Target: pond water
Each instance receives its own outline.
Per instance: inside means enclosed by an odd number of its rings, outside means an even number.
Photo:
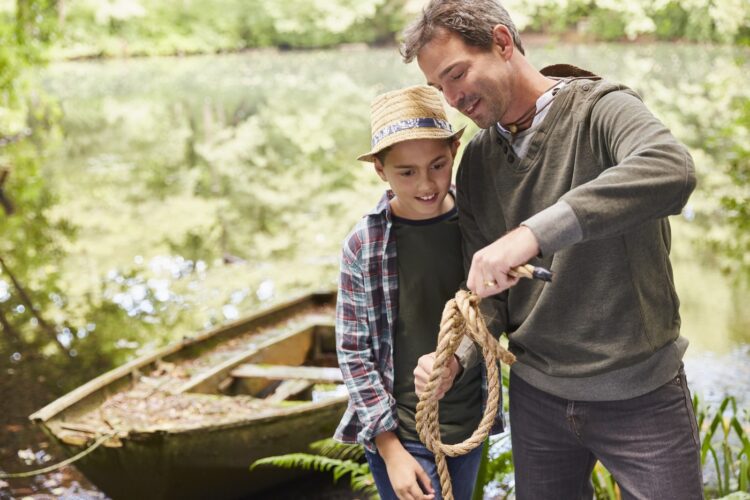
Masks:
[[[37,74],[40,84],[59,105],[59,131],[44,143],[44,178],[54,195],[44,209],[50,225],[64,221],[76,231],[53,242],[57,257],[46,264],[57,274],[57,289],[66,291],[58,310],[72,326],[57,335],[77,359],[70,373],[47,367],[43,359],[1,351],[4,381],[0,386],[3,404],[0,468],[7,471],[27,469],[61,459],[42,436],[25,425],[28,413],[106,369],[190,333],[238,317],[265,304],[311,290],[336,288],[338,246],[356,219],[376,202],[384,184],[355,158],[369,147],[369,100],[379,92],[423,81],[416,65],[403,66],[394,49],[349,49],[329,51],[291,52],[262,51],[216,56],[56,63]],[[707,223],[717,212],[716,192],[722,184],[722,168],[702,147],[710,121],[722,115],[737,86],[750,69],[748,50],[698,45],[576,45],[532,43],[526,49],[537,67],[556,62],[572,63],[636,88],[650,107],[694,153],[701,184],[683,214],[672,219],[675,278],[682,304],[683,332],[692,343],[685,361],[693,389],[712,401],[732,392],[744,407],[750,406],[750,313],[747,309],[750,293],[719,270],[719,262],[703,239]],[[0,486],[0,498],[45,493],[65,498],[100,498],[95,488],[71,467],[58,473]],[[468,124],[467,120],[452,112],[453,124]]]

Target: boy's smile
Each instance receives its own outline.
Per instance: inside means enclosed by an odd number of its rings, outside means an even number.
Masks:
[[[376,158],[375,168],[380,178],[389,183],[395,197],[391,202],[391,207],[395,215],[406,219],[419,220],[434,218],[447,212],[453,208],[455,200],[447,196],[451,184],[453,159],[459,144],[459,141],[450,142],[444,139],[416,139],[397,143],[388,150],[384,164]]]

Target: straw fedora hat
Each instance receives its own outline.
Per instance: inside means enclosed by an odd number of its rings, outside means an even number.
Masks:
[[[440,94],[434,87],[419,85],[388,92],[377,96],[371,104],[371,123],[372,135],[371,150],[356,159],[363,161],[373,162],[377,153],[400,142],[416,139],[457,139],[461,137],[465,127],[455,132],[447,119]]]

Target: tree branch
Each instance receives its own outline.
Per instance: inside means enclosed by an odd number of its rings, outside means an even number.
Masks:
[[[0,255],[0,265],[4,271],[8,274],[22,301],[36,319],[39,325],[51,338],[59,347],[63,353],[68,354],[68,350],[59,339],[54,328],[46,322],[39,311],[37,310],[26,291],[14,275],[7,266],[3,258]]]
[[[3,208],[8,216],[14,213],[14,208],[12,204],[5,194],[3,187],[6,181],[9,174],[9,169],[7,168],[0,167],[0,204]]]

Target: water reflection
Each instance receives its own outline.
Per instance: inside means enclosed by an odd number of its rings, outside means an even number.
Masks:
[[[61,227],[46,240],[27,237],[25,248],[54,249],[54,256],[44,261],[29,257],[16,267],[25,285],[36,290],[37,317],[18,296],[6,270],[0,274],[0,310],[18,331],[18,341],[0,344],[2,424],[24,429],[23,438],[0,443],[0,469],[19,470],[26,464],[16,452],[44,439],[26,428],[26,416],[48,401],[113,366],[168,342],[238,317],[264,304],[299,292],[336,287],[338,246],[350,227],[374,203],[383,187],[369,169],[353,159],[368,146],[369,102],[376,93],[424,80],[415,65],[404,66],[393,49],[382,50],[287,53],[265,52],[181,59],[152,59],[56,64],[39,74],[40,82],[61,103],[60,134],[52,134],[38,146],[44,150],[43,181],[53,195],[36,209],[49,218],[36,221],[37,227]],[[701,181],[682,217],[673,219],[675,278],[682,301],[683,331],[691,341],[689,372],[722,375],[701,377],[724,390],[748,394],[748,378],[721,385],[726,368],[747,363],[750,325],[748,290],[730,286],[709,249],[700,245],[706,225],[718,212],[715,192],[727,181],[705,145],[712,124],[719,122],[731,99],[750,90],[739,85],[750,66],[748,50],[687,45],[574,45],[529,46],[531,60],[538,66],[556,62],[571,62],[636,88],[654,112],[693,149]],[[54,339],[38,333],[46,317],[53,327]],[[52,492],[42,483],[26,482],[23,487]],[[58,482],[75,490],[81,478]],[[452,112],[452,121],[475,127]]]

